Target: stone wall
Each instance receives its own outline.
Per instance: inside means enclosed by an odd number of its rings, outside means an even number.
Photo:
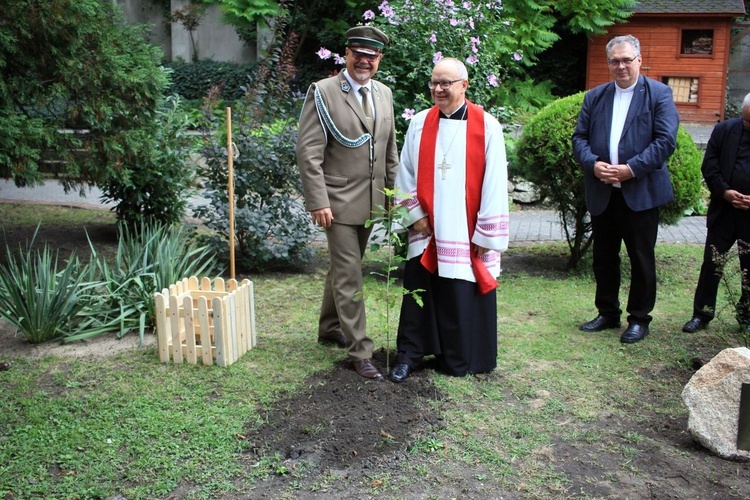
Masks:
[[[193,48],[190,38],[190,33],[179,23],[168,23],[166,19],[167,14],[161,4],[152,0],[116,0],[122,6],[126,19],[133,24],[146,24],[152,26],[149,36],[149,42],[162,47],[165,61],[173,61],[181,59],[190,62],[193,58]],[[232,26],[224,22],[218,5],[210,5],[193,34],[199,58],[245,64],[254,61],[259,57],[255,46],[249,46],[241,40]],[[170,13],[175,11],[190,3],[190,0],[171,0]]]

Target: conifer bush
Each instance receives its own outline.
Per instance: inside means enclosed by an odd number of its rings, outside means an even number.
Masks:
[[[563,227],[570,253],[568,268],[575,268],[591,245],[591,222],[586,206],[582,171],[574,156],[571,140],[585,93],[581,92],[552,102],[535,115],[525,126],[517,147],[518,167],[521,175],[537,185],[543,198],[549,200],[557,211]],[[702,153],[697,148],[689,133],[680,125],[677,137],[677,149],[667,162],[676,199],[660,209],[660,224],[675,225],[685,212],[691,210],[700,198]]]

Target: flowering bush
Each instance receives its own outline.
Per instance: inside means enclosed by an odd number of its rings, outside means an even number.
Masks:
[[[539,54],[560,38],[553,30],[560,19],[564,19],[572,33],[601,33],[610,25],[625,20],[630,15],[634,0],[588,0],[584,2],[561,2],[557,0],[425,0],[382,0],[376,11],[367,9],[362,16],[363,23],[378,27],[390,37],[391,45],[387,47],[376,78],[389,84],[393,91],[396,114],[402,118],[397,125],[398,131],[404,131],[414,113],[432,105],[427,86],[434,64],[446,57],[454,57],[464,61],[469,72],[468,98],[483,107],[504,123],[513,123],[516,110],[535,112],[553,100],[549,82],[533,82],[526,74],[526,69],[535,63]],[[344,58],[322,46],[316,54],[322,59],[330,59],[337,65],[344,65]]]
[[[376,78],[390,84],[394,95],[394,107],[403,119],[398,128],[405,131],[407,122],[415,113],[432,105],[427,85],[434,65],[445,57],[454,57],[463,61],[469,71],[470,84],[468,98],[500,118],[508,118],[497,98],[498,89],[511,73],[520,74],[519,66],[524,64],[524,54],[513,32],[513,21],[504,18],[501,0],[490,0],[485,2],[442,0],[423,2],[411,0],[384,0],[378,7],[378,15],[370,9],[363,14],[363,22],[380,28],[390,37],[392,44],[386,51]],[[333,58],[335,64],[342,65],[346,62],[342,56],[322,47],[316,54],[322,59]]]

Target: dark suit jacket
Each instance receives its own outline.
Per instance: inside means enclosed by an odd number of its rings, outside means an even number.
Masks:
[[[629,208],[635,211],[642,211],[663,205],[675,199],[666,163],[676,146],[676,136],[679,124],[679,116],[673,101],[671,87],[640,75],[638,80],[628,112],[618,150],[619,163],[629,165],[635,177],[622,183],[622,194]],[[587,208],[592,216],[600,215],[607,208],[613,187],[603,183],[593,175],[595,161],[610,162],[609,144],[615,88],[613,81],[590,90],[585,96],[572,139],[574,154],[583,171]]]
[[[711,227],[723,211],[731,206],[723,197],[724,192],[731,187],[729,183],[734,168],[743,130],[742,118],[734,118],[716,125],[711,134],[705,153],[701,169],[711,196],[707,214],[707,226]]]
[[[313,91],[316,86],[320,91],[333,121],[340,132],[349,139],[355,139],[368,132],[364,112],[354,92],[350,87],[342,71],[339,75],[322,80],[310,87],[301,113],[296,151],[298,165],[304,190],[307,211],[330,207],[337,223],[360,225],[372,218],[372,212],[385,205],[384,187],[393,188],[399,161],[396,140],[395,123],[391,90],[382,83],[372,80],[372,95],[375,111],[373,154],[371,167],[369,141],[356,148],[349,148],[339,143],[322,123],[315,106]]]

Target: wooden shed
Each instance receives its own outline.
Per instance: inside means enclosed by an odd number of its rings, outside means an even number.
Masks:
[[[641,74],[671,86],[681,119],[683,123],[713,124],[724,119],[728,65],[730,50],[731,29],[735,18],[742,16],[745,12],[743,0],[640,0],[634,8],[634,13],[625,24],[613,25],[605,35],[593,36],[588,43],[586,88],[589,89],[611,80],[606,60],[606,44],[613,36],[631,34],[640,40],[642,61]]]

